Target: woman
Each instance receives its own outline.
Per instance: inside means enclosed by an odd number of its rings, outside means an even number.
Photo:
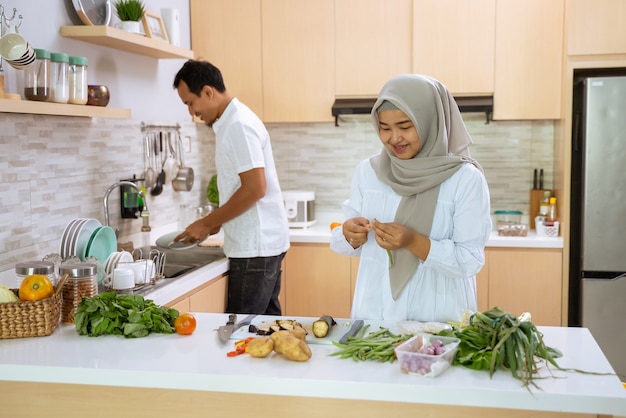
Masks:
[[[345,220],[342,227],[333,229],[331,248],[338,253],[361,257],[351,315],[355,318],[383,320],[460,321],[464,310],[477,310],[475,276],[484,264],[484,248],[491,230],[489,190],[480,165],[470,157],[469,146],[472,142],[453,98],[444,85],[430,77],[418,75],[400,75],[389,80],[383,87],[372,109],[373,124],[383,145],[381,153],[360,163],[355,170],[349,199],[343,205]]]

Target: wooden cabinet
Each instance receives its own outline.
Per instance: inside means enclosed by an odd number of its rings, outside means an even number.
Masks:
[[[491,95],[494,91],[495,28],[496,0],[413,0],[413,72],[433,76],[446,85],[454,95]]]
[[[526,311],[532,313],[532,321],[535,325],[552,326],[561,326],[562,290],[562,249],[496,248],[492,247],[487,249],[486,253],[488,261],[488,309],[497,306],[513,314],[518,315]],[[480,285],[484,287],[484,281],[480,280]]]
[[[224,274],[208,282],[165,305],[183,312],[195,312],[218,313],[224,313],[226,309],[228,275]]]
[[[351,297],[351,257],[340,255],[332,251],[327,243],[322,244],[312,243],[292,243],[290,248],[287,252],[285,266],[284,277],[286,296],[286,304],[283,315],[296,316],[320,316],[326,314],[338,318],[346,318],[350,317]]]
[[[564,0],[497,0],[496,9],[494,111],[493,120],[518,120],[561,119],[561,99],[563,44]]]
[[[626,15],[626,3],[622,0],[567,0],[566,5],[566,17],[567,49],[568,55],[622,54],[626,53],[626,26],[624,22]]]
[[[307,2],[288,0],[263,0],[261,9],[263,88],[263,121],[268,122],[311,122],[332,120],[331,109],[334,99],[334,0],[319,0],[312,2]]]
[[[477,305],[478,311],[484,312],[490,308],[489,293],[489,269],[488,254],[488,250],[485,250],[485,263],[481,269],[476,276],[477,300]]]
[[[343,0],[334,2],[334,23],[335,95],[355,97],[362,96],[376,97],[384,83],[394,75],[411,72],[412,24],[412,0],[395,0],[392,8],[387,0]]]
[[[263,96],[261,18],[261,0],[239,0],[235,2],[230,0],[190,0],[191,34],[192,47],[198,59],[207,60],[219,68],[222,73],[227,90],[254,111],[263,120]]]

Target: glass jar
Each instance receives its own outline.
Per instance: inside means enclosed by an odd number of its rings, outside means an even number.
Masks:
[[[51,55],[51,67],[50,71],[51,85],[51,94],[50,101],[58,103],[68,103],[69,99],[69,78],[68,74],[69,64],[69,54],[53,52]]]
[[[40,261],[28,261],[26,262],[20,262],[15,265],[16,279],[16,288],[20,289],[19,288],[24,278],[30,275],[37,274],[43,275],[47,277],[56,286],[55,269],[54,262]]]
[[[87,69],[88,65],[88,61],[86,57],[69,56],[69,103],[74,104],[79,104],[83,105],[87,103],[88,99]]]
[[[24,95],[26,100],[39,101],[50,101],[50,60],[51,56],[50,52],[44,49],[34,49],[36,57],[35,61],[24,70]]]
[[[67,273],[68,277],[62,289],[63,298],[61,312],[61,321],[64,323],[74,323],[74,319],[77,309],[81,302],[83,297],[92,297],[98,295],[98,273],[97,264],[83,263],[81,264],[62,264],[59,268],[59,274],[61,277]]]

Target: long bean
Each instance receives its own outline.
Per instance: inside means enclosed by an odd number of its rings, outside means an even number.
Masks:
[[[355,337],[350,337],[347,343],[343,344],[333,341],[333,344],[340,349],[329,355],[338,356],[343,359],[347,358],[351,358],[355,361],[395,362],[395,347],[402,342],[406,341],[411,336],[407,335],[396,335],[386,328],[380,327],[378,330],[365,335],[366,330],[370,327],[366,324]]]

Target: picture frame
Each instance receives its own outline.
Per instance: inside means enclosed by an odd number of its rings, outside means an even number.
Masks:
[[[148,38],[155,39],[160,39],[169,42],[169,38],[167,32],[164,22],[161,16],[157,14],[150,12],[146,11],[142,17],[142,21],[144,28],[145,33]]]

